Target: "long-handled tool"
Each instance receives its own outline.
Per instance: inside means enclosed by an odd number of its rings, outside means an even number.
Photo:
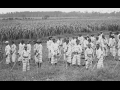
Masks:
[[[4,60],[4,58],[0,63],[1,64]]]
[[[113,72],[119,64],[119,60],[113,69]]]
[[[10,71],[12,71],[15,66],[17,62],[18,61],[16,61]]]

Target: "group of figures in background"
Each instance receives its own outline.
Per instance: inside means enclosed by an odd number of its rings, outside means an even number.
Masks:
[[[25,72],[28,70],[30,70],[30,60],[32,59],[31,56],[31,50],[32,46],[31,46],[30,42],[24,43],[24,41],[22,41],[19,43],[19,47],[18,52],[16,48],[17,48],[17,47],[13,41],[11,46],[10,44],[9,46],[9,42],[7,40],[6,43],[7,44],[5,48],[6,60],[6,64],[7,64],[16,63],[17,61],[22,62],[23,69],[21,69]],[[35,62],[38,67],[38,69],[41,65],[42,61],[42,45],[40,41],[34,41],[34,47],[33,45],[34,53],[34,58]],[[14,67],[15,64],[12,66]]]
[[[55,38],[49,37],[49,40],[47,40],[46,44],[48,52],[48,58],[52,66],[53,65],[57,65],[57,64],[61,59],[66,63],[66,67],[71,66],[79,66],[83,65],[82,63],[82,59],[83,59],[86,69],[91,69],[93,66],[94,59],[96,62],[97,69],[105,68],[104,67],[104,63],[105,57],[111,55],[113,56],[115,60],[120,60],[120,33],[114,33],[110,32],[109,37],[108,37],[101,32],[98,35],[98,36],[93,35],[95,34],[83,36],[84,35],[80,34],[78,36],[62,38]],[[23,41],[19,43],[19,49],[17,52],[16,47],[17,47],[15,43],[13,41],[11,46],[8,41],[6,41],[5,54],[6,52],[6,64],[14,63],[17,61],[23,62],[22,63],[23,71],[25,72],[28,70],[30,70],[31,50],[32,46],[31,46],[30,42],[26,43]],[[43,49],[42,42],[40,41],[35,41],[33,47],[34,54],[34,58],[36,65],[40,68],[43,62]]]

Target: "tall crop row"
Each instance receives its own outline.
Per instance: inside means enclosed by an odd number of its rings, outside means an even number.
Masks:
[[[85,32],[102,31],[119,31],[120,29],[120,21],[119,19],[113,20],[109,19],[103,20],[79,20],[75,19],[69,20],[70,19],[66,20],[37,20],[31,21],[33,20],[24,21],[26,20],[20,21],[22,20],[3,21],[0,21],[0,40],[9,40],[26,39],[35,39],[43,37],[53,36],[58,35],[69,34]]]

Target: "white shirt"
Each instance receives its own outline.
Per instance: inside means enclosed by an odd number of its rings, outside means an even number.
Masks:
[[[88,55],[92,55],[93,53],[93,49],[91,48],[87,48],[85,51],[85,59],[88,59]]]
[[[100,55],[104,55],[104,53],[100,47],[97,51],[96,49],[96,55],[98,59],[102,56]]]
[[[30,54],[31,52],[31,44],[27,44],[27,50]]]
[[[16,46],[17,45],[13,44],[11,46],[12,53],[13,51],[15,54],[16,50]]]
[[[53,42],[54,41],[50,40],[48,41],[47,42],[47,48],[50,49],[53,43]]]
[[[21,44],[20,42],[19,47],[18,53],[21,54],[22,54],[22,53],[24,49],[25,44]]]
[[[34,51],[37,51],[38,53],[42,53],[42,45],[41,44],[37,44],[37,42],[34,46]]]
[[[84,41],[83,44],[84,42],[84,47],[87,47],[88,43],[87,39],[86,41],[85,39]]]
[[[7,45],[5,48],[6,55],[10,54],[11,49],[10,45]]]
[[[29,57],[29,52],[25,50],[24,49],[22,55],[23,53],[23,57]]]

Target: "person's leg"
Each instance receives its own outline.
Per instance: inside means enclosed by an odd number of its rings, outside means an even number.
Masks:
[[[30,70],[30,65],[29,60],[28,58],[26,62],[27,64],[27,70]]]
[[[22,61],[23,65],[23,72],[26,72],[26,61],[24,60]]]

